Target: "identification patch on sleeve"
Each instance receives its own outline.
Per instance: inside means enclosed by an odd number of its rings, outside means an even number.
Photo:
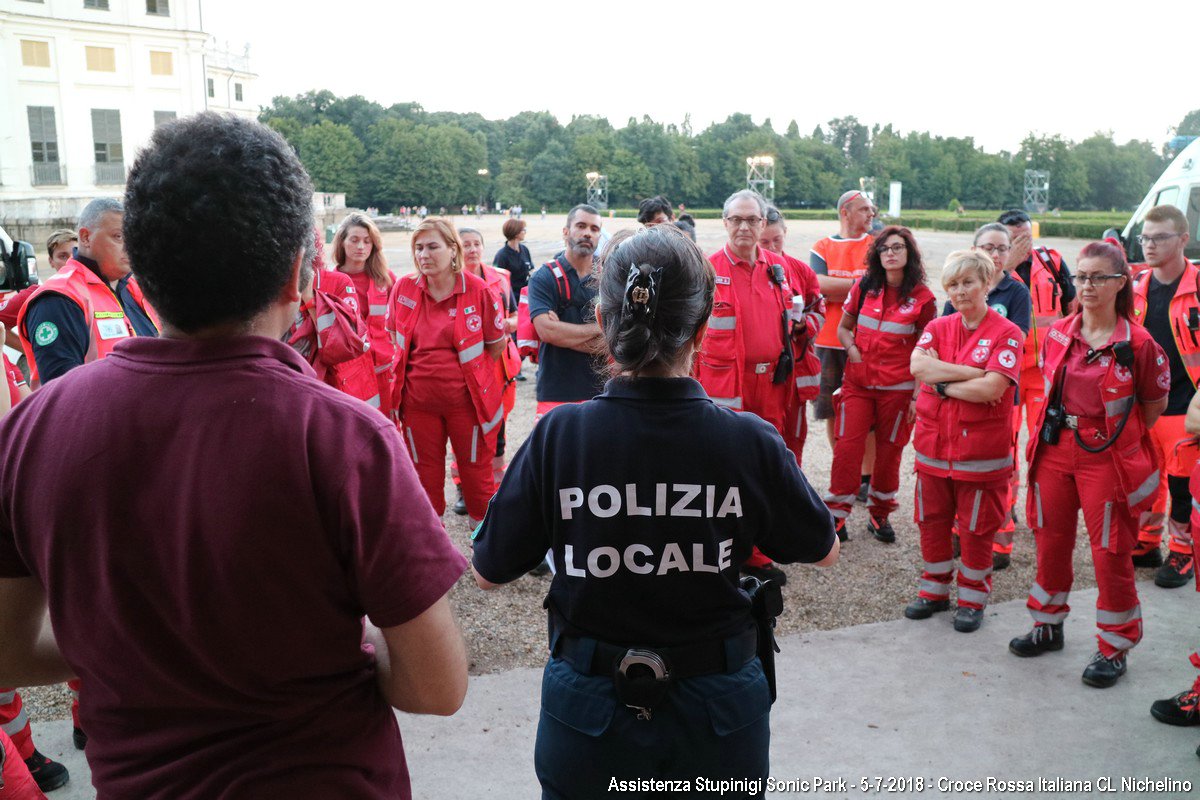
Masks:
[[[58,327],[52,322],[46,321],[39,324],[35,330],[34,337],[35,343],[44,347],[49,345],[56,341],[59,335]]]

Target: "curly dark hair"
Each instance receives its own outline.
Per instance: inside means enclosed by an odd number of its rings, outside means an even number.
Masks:
[[[293,150],[279,134],[262,124],[242,118],[206,112],[158,126],[130,170],[125,197],[124,234],[133,272],[147,297],[163,319],[187,334],[221,324],[248,323],[277,297],[291,276],[292,264],[312,234],[312,183]]]
[[[866,257],[867,271],[860,280],[860,290],[861,296],[881,290],[886,286],[886,274],[883,267],[879,250],[891,236],[901,236],[907,248],[907,256],[903,279],[899,288],[899,297],[901,302],[910,297],[913,290],[918,286],[926,284],[926,276],[921,254],[912,232],[906,227],[892,225],[884,228],[876,235]]]

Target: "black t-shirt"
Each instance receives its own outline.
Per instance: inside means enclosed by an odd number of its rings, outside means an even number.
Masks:
[[[524,244],[518,244],[519,250],[515,251],[506,244],[496,254],[493,261],[493,267],[507,269],[511,275],[511,280],[514,296],[519,296],[520,290],[526,286],[533,267],[530,251]]]
[[[1145,327],[1167,356],[1171,373],[1171,386],[1164,416],[1186,415],[1187,409],[1195,390],[1187,373],[1174,340],[1171,328],[1170,303],[1179,285],[1182,275],[1169,285],[1160,283],[1151,273],[1148,290]]]
[[[781,563],[820,561],[834,546],[832,517],[804,476],[776,430],[757,416],[718,408],[692,378],[610,380],[601,396],[587,403],[557,407],[540,420],[510,465],[474,543],[474,566],[489,582],[504,583],[520,577],[552,550],[557,570],[546,599],[567,633],[619,644],[658,647],[725,638],[743,631],[750,623],[749,601],[737,586],[740,567],[755,544],[769,557]]]
[[[536,396],[537,401],[556,402],[576,402],[591,399],[603,390],[604,378],[597,369],[603,369],[603,363],[593,354],[549,344],[543,341],[539,348]],[[549,268],[542,266],[532,274],[528,288],[528,306],[531,321],[548,312],[554,311],[561,322],[579,325],[595,322],[594,301],[598,290],[595,271],[581,279],[575,269],[564,259],[557,260],[567,280],[569,289],[569,299],[559,291],[559,283]]]

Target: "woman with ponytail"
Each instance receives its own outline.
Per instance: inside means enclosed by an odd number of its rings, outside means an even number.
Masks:
[[[764,779],[768,773],[769,711],[773,696],[773,665],[766,616],[754,617],[749,590],[763,584],[739,585],[739,568],[755,545],[775,561],[830,565],[838,559],[838,544],[829,512],[808,483],[778,432],[761,418],[718,407],[689,374],[713,306],[715,272],[696,245],[670,225],[615,236],[602,261],[597,316],[610,354],[612,376],[601,395],[584,403],[558,406],[542,418],[513,460],[473,544],[476,580],[486,590],[521,577],[551,551],[556,571],[549,588],[550,654],[545,671],[535,765],[545,798],[604,796],[613,778]]]

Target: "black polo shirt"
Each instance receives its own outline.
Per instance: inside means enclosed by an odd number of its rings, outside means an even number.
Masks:
[[[834,545],[833,519],[776,430],[756,415],[740,414],[715,406],[695,379],[617,378],[608,382],[604,393],[591,402],[557,407],[540,420],[510,465],[474,542],[474,566],[486,580],[501,584],[519,578],[552,549],[556,570],[546,602],[561,621],[563,632],[620,644],[654,647],[725,638],[744,630],[751,620],[747,596],[738,589],[739,570],[755,544],[777,563],[815,562],[825,557]]]
[[[1164,352],[1168,360],[1171,374],[1171,384],[1164,416],[1185,415],[1195,390],[1181,357],[1172,332],[1170,305],[1182,279],[1182,273],[1172,284],[1164,284],[1158,281],[1152,273],[1149,280],[1145,327]]]
[[[592,398],[603,390],[604,378],[601,372],[604,368],[604,361],[594,354],[561,347],[542,342],[539,349],[536,395],[537,401],[576,402]],[[558,281],[547,266],[540,267],[532,274],[528,288],[528,301],[530,320],[551,311],[556,313],[560,321],[573,324],[595,323],[594,301],[598,290],[595,271],[581,280],[575,269],[563,258],[557,258],[556,262],[566,277],[569,289],[569,300],[560,292]]]
[[[514,296],[519,296],[520,290],[527,285],[530,274],[533,270],[532,258],[529,249],[523,244],[518,244],[518,250],[514,250],[505,244],[496,254],[493,261],[493,267],[507,269],[510,273]]]

